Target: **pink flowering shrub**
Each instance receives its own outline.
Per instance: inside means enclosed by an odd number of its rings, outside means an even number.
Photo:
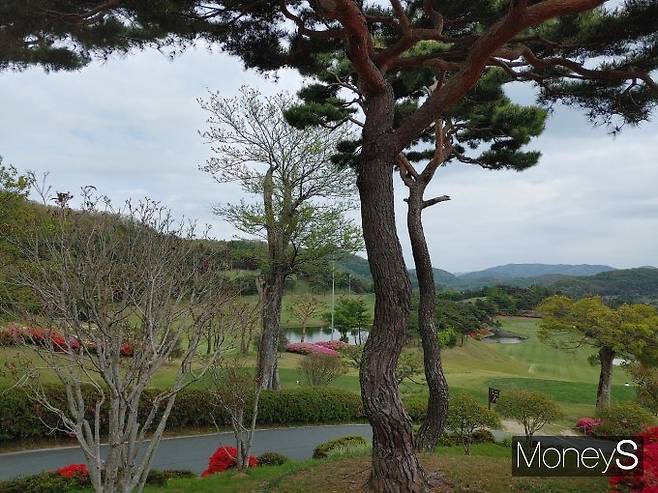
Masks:
[[[287,345],[286,350],[288,352],[305,355],[312,354],[322,354],[330,356],[339,356],[339,353],[333,349],[328,348],[318,344],[312,343],[291,343]]]
[[[202,472],[201,476],[204,477],[218,472],[222,472],[228,469],[236,467],[237,448],[233,447],[229,447],[221,445],[210,458],[208,466],[206,470]],[[255,467],[259,464],[257,458],[253,456],[249,456],[248,461],[248,467]]]
[[[580,418],[576,424],[576,428],[583,432],[586,436],[592,434],[593,428],[601,424],[601,420],[596,418],[588,417]]]
[[[324,341],[316,342],[315,344],[323,347],[331,349],[335,351],[338,351],[344,348],[349,346],[349,344],[343,341],[337,340],[333,340],[335,341]]]
[[[637,435],[644,440],[643,451],[643,474],[629,472],[622,472],[609,478],[610,493],[658,493],[658,427],[652,427]]]

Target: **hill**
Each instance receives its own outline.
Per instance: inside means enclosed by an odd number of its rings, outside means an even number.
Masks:
[[[581,277],[564,279],[552,284],[553,288],[571,296],[577,297],[587,295],[598,295],[606,297],[653,300],[658,299],[658,269],[651,267],[643,267],[641,268],[627,269],[604,272],[588,277]]]
[[[545,276],[589,276],[604,272],[616,270],[614,268],[606,265],[596,265],[582,264],[578,265],[562,264],[548,264],[534,263],[532,264],[510,264],[493,267],[478,271],[466,273],[458,276],[460,284],[484,283],[489,284],[492,282],[523,278],[535,278]]]
[[[458,277],[451,273],[447,271],[437,268],[433,268],[433,271],[435,284],[439,285],[443,287],[447,287],[451,288],[458,285]],[[414,288],[418,287],[418,281],[415,269],[409,270],[409,275],[412,286]]]

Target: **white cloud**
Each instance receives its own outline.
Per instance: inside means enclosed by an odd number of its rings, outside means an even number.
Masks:
[[[233,96],[244,83],[270,94],[284,89],[293,92],[301,85],[297,74],[284,70],[276,80],[243,70],[238,60],[200,49],[186,53],[172,62],[166,57],[153,51],[93,65],[79,72],[45,74],[39,70],[0,74],[3,90],[0,96],[0,154],[19,168],[50,172],[55,189],[75,191],[80,185],[93,184],[116,200],[147,195],[163,202],[178,212],[213,224],[215,236],[228,238],[235,234],[231,227],[211,215],[210,204],[237,200],[244,194],[236,185],[220,185],[196,168],[210,153],[197,134],[206,117],[195,101],[211,88]],[[449,194],[454,199],[425,212],[426,231],[436,266],[462,272],[507,262],[608,263],[620,267],[657,263],[658,239],[658,165],[658,125],[652,123],[638,129],[630,128],[614,139],[603,128],[592,128],[578,111],[559,107],[550,119],[547,131],[532,145],[544,152],[540,165],[523,173],[490,172],[458,164],[439,171],[428,195]],[[411,261],[404,223],[404,188],[397,183],[398,229]],[[514,87],[509,94],[529,103],[530,91]]]

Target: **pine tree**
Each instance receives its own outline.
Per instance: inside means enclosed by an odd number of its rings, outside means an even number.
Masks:
[[[297,124],[338,126],[349,123],[361,126],[361,139],[340,144],[336,160],[357,165],[363,229],[376,295],[375,318],[361,364],[361,386],[365,412],[373,428],[373,465],[369,485],[376,492],[419,492],[427,490],[429,479],[414,455],[410,421],[401,404],[395,379],[395,366],[404,342],[409,314],[411,289],[396,231],[393,201],[393,172],[401,156],[432,136],[481,80],[500,70],[510,82],[531,83],[539,89],[539,102],[548,106],[558,101],[582,107],[593,121],[609,124],[615,132],[625,124],[637,124],[648,119],[658,100],[658,86],[651,76],[658,66],[658,3],[654,0],[628,0],[618,8],[606,8],[604,0],[509,0],[417,0],[370,3],[355,0],[273,1],[232,1],[158,0],[146,2],[111,0],[76,2],[65,0],[11,0],[0,5],[0,65],[16,69],[37,63],[49,69],[76,69],[96,56],[152,45],[178,50],[198,40],[219,43],[224,51],[241,57],[247,67],[267,71],[290,65],[315,81],[300,93],[305,102],[287,116]],[[487,167],[498,168],[511,163],[518,151],[493,139],[492,153],[479,157]],[[418,83],[401,83],[405,78],[419,78]]]

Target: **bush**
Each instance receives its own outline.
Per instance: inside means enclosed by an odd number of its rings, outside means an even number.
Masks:
[[[201,476],[204,477],[236,467],[237,465],[236,459],[237,455],[237,448],[221,445],[213,454],[210,458],[207,469],[202,472]],[[248,461],[248,467],[254,467],[258,466],[258,459],[253,456],[249,456]]]
[[[90,486],[87,467],[83,464],[75,464],[61,468],[56,471],[46,472],[7,481],[0,482],[0,493],[66,493]],[[176,478],[191,478],[196,476],[190,471],[163,470],[165,471],[151,470],[145,483],[156,486],[165,486],[168,479]]]
[[[7,481],[0,482],[0,493],[66,493],[80,489],[81,485],[75,480],[68,479],[54,472],[45,472],[35,475],[29,476]]]
[[[330,355],[320,354],[310,354],[302,359],[299,364],[298,370],[301,376],[301,380],[306,384],[312,386],[327,386],[340,376],[346,373],[346,368],[341,359]]]
[[[495,438],[489,430],[482,428],[474,431],[471,437],[471,444],[491,443],[495,443]],[[462,436],[458,433],[444,433],[439,440],[439,444],[443,446],[453,446],[462,445]]]
[[[272,465],[270,466],[281,465],[290,461],[288,457],[282,454],[274,452],[265,452],[258,457],[258,463],[261,465]]]
[[[81,484],[89,484],[89,472],[88,468],[86,464],[72,464],[67,466],[57,469],[57,474],[67,479],[71,480],[75,479]]]
[[[428,399],[427,395],[421,394],[415,394],[403,397],[403,402],[406,412],[413,421],[417,423],[422,421],[426,417],[427,411],[427,403]]]
[[[335,351],[339,351],[351,345],[341,340],[334,340],[332,341],[322,341],[314,343],[316,345],[331,349]]]
[[[297,388],[277,391],[263,391],[260,398],[258,424],[286,425],[320,423],[341,423],[357,421],[364,418],[360,395],[332,388]],[[4,391],[0,400],[0,440],[25,439],[50,436],[57,425],[57,418],[37,403],[28,398],[21,389],[13,389]],[[167,423],[168,429],[214,427],[212,412],[218,425],[229,425],[228,417],[219,412],[213,405],[209,390],[196,388],[180,391]],[[64,405],[66,397],[62,387],[56,385],[44,386],[44,391],[50,400],[59,405]],[[150,388],[145,394],[144,401],[149,402],[159,391]],[[86,400],[91,401],[94,395],[92,388],[82,388]],[[107,428],[107,421],[101,419],[101,431],[105,432]],[[139,418],[141,423],[146,418],[145,413],[149,410],[145,407]],[[59,436],[67,436],[60,431]]]
[[[166,486],[167,481],[171,479],[189,478],[193,478],[196,476],[193,472],[185,470],[150,470],[145,484],[156,486]]]
[[[639,493],[653,493],[658,491],[658,426],[647,430],[639,434],[643,441],[643,473],[641,476],[631,472],[623,473],[610,477],[609,482],[610,492]]]
[[[526,438],[529,442],[533,435],[545,425],[554,422],[562,417],[562,413],[556,402],[548,396],[539,392],[530,391],[522,389],[510,389],[503,391],[497,405],[497,409],[501,416],[512,419],[522,424],[524,427]]]
[[[460,394],[450,399],[448,412],[447,423],[448,427],[457,435],[466,455],[470,455],[470,446],[473,441],[473,436],[475,431],[483,427],[500,427],[500,421],[497,415],[470,395],[464,394]],[[480,436],[483,436],[484,430],[480,432]]]
[[[293,343],[287,344],[286,351],[288,352],[305,355],[316,354],[324,354],[324,355],[337,357],[340,354],[335,350],[318,344],[305,342],[303,343]]]
[[[597,413],[600,423],[592,427],[592,434],[599,437],[627,436],[636,434],[656,423],[655,418],[649,411],[637,404],[632,402],[614,404],[607,408],[602,410]]]
[[[471,441],[475,444],[488,443],[495,443],[495,438],[492,432],[485,428],[481,428],[474,431],[471,437]]]
[[[583,417],[577,421],[576,425],[576,429],[582,432],[586,435],[592,434],[593,428],[600,424],[600,420],[596,418],[588,417]]]
[[[347,447],[366,447],[369,445],[366,439],[361,436],[346,436],[341,438],[336,439],[325,442],[319,445],[314,449],[313,456],[314,459],[321,459],[329,457],[333,451]]]

